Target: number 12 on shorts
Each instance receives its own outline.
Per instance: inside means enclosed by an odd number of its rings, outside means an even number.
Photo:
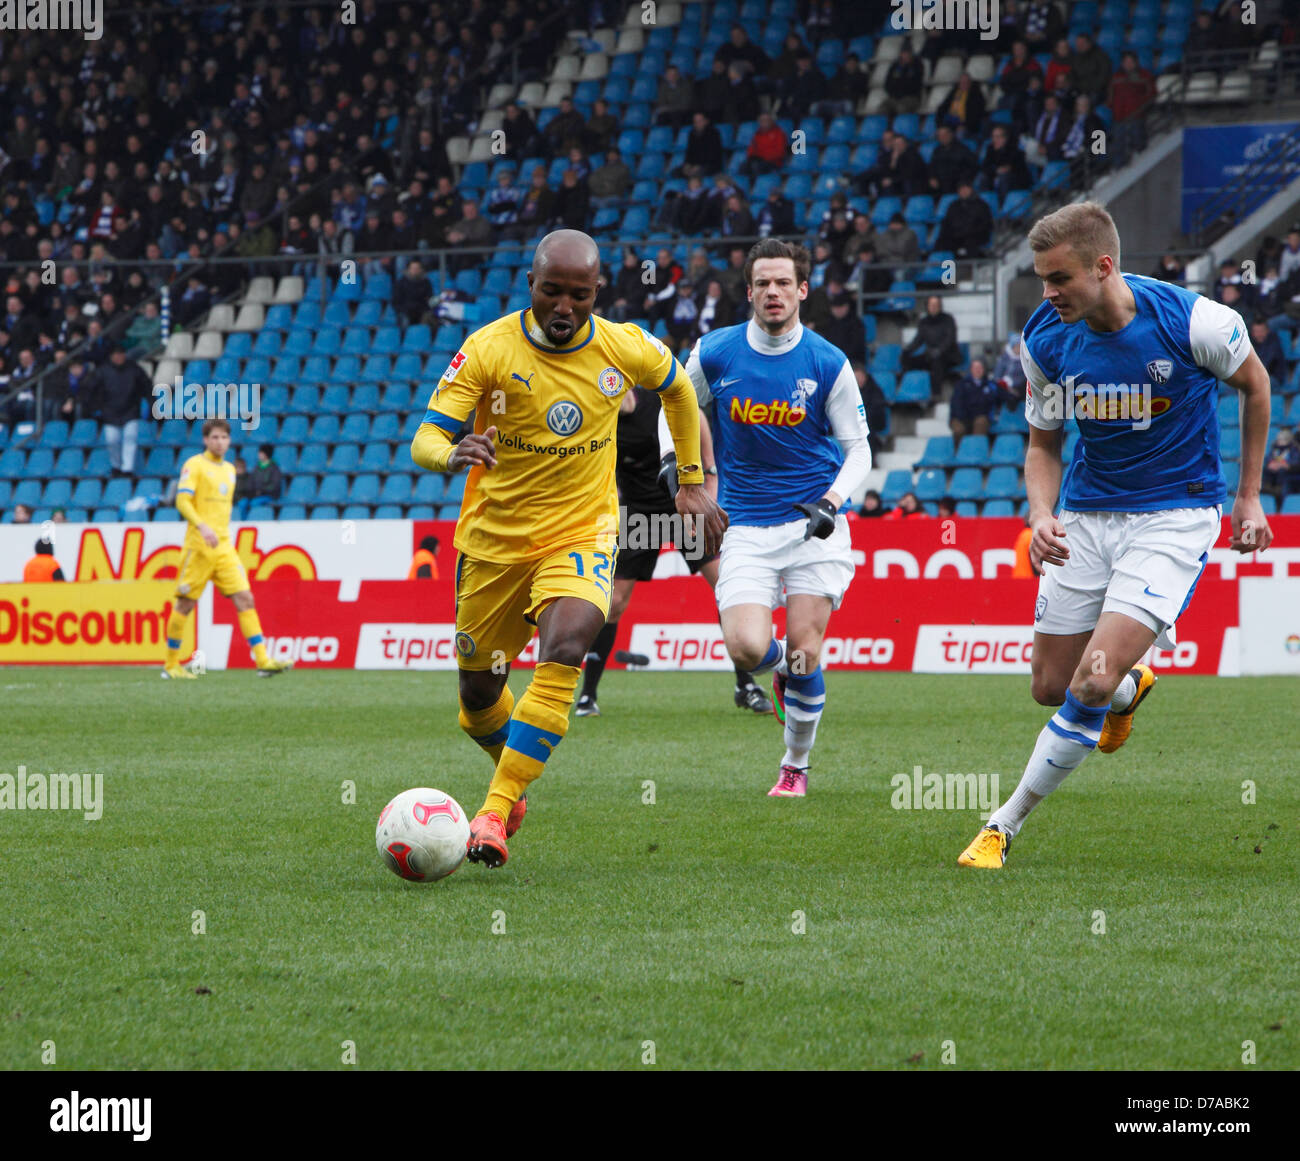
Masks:
[[[593,564],[591,575],[596,584],[607,597],[611,594],[609,571],[611,563],[610,555],[596,551],[592,556]],[[575,563],[577,575],[582,578],[586,575],[584,567],[583,557],[581,553],[574,551],[568,554]]]

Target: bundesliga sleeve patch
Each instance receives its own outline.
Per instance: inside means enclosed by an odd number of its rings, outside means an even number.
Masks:
[[[462,367],[466,360],[466,354],[462,351],[458,351],[453,357],[444,373],[442,377],[445,381],[449,382],[453,381],[460,368]]]

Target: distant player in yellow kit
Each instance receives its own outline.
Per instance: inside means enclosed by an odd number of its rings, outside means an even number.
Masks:
[[[162,677],[172,679],[193,679],[195,674],[181,666],[179,658],[185,622],[211,579],[219,592],[230,598],[238,612],[239,626],[252,649],[259,676],[272,676],[292,668],[292,662],[273,661],[267,653],[247,574],[231,542],[229,528],[235,481],[235,467],[224,459],[230,443],[230,425],[225,419],[213,418],[203,423],[204,452],[190,457],[182,467],[175,506],[188,523],[173,610],[168,622],[166,662]]]
[[[460,725],[496,764],[489,792],[471,827],[467,858],[494,868],[507,861],[506,839],[516,831],[526,811],[525,792],[565,734],[582,661],[609,612],[619,523],[615,478],[617,417],[622,396],[636,384],[658,392],[678,456],[677,513],[702,522],[706,552],[717,552],[727,519],[704,487],[700,458],[698,404],[690,379],[665,346],[634,324],[614,324],[592,315],[599,272],[599,248],[585,233],[561,229],[541,239],[528,276],[532,305],[472,332],[443,374],[412,446],[413,462],[434,472],[470,468],[455,537]],[[539,634],[538,659],[532,681],[516,704],[506,682],[509,666],[528,644],[536,627]],[[453,446],[451,437],[474,411],[474,432]]]

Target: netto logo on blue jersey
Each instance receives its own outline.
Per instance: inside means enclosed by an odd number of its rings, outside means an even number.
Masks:
[[[583,421],[583,414],[580,408],[570,401],[565,400],[553,404],[548,410],[546,416],[546,422],[549,429],[555,434],[562,437],[572,436],[581,428]]]

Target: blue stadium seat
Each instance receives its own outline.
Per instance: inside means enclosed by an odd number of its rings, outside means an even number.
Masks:
[[[934,436],[929,438],[921,458],[913,466],[918,469],[929,468],[944,468],[955,462],[956,455],[954,444],[953,436]]]
[[[464,496],[466,473],[461,472],[447,477],[444,498],[444,503],[454,503],[459,505]]]
[[[347,495],[351,503],[372,505],[378,502],[381,484],[378,475],[372,474],[363,474],[357,476],[354,480],[350,491]],[[323,483],[322,488],[322,496],[324,496],[325,488]]]
[[[356,327],[375,328],[381,325],[381,317],[385,310],[385,303],[377,300],[369,299],[363,299],[358,305],[350,324]]]
[[[442,501],[444,493],[444,477],[440,474],[425,472],[416,476],[412,498],[415,503],[435,505]]]
[[[402,472],[396,472],[387,476],[383,481],[379,496],[379,503],[384,504],[405,504],[410,501],[412,493],[412,479],[410,474]]]
[[[895,469],[888,472],[884,483],[881,489],[881,498],[884,505],[890,507],[895,506],[904,494],[913,489],[913,480],[911,471],[904,469]]]
[[[132,493],[133,480],[119,477],[107,480],[104,485],[100,503],[117,508],[126,503]]]
[[[99,426],[94,419],[79,419],[72,425],[68,439],[68,444],[74,447],[87,448],[95,446],[100,441]]]
[[[1018,466],[1023,464],[1025,455],[1025,442],[1019,435],[1008,433],[995,436],[989,456],[990,463],[994,465],[1009,464]]]
[[[151,449],[144,460],[143,469],[144,474],[156,476],[169,477],[177,472],[177,457],[173,448],[161,446]]]
[[[989,463],[990,456],[989,437],[976,434],[968,434],[962,440],[957,450],[954,462],[957,466],[975,466],[982,467]]]
[[[354,443],[341,443],[335,447],[329,457],[328,468],[329,472],[355,473],[360,470],[359,466],[361,451],[360,446]]]
[[[402,351],[421,355],[432,347],[432,337],[428,326],[424,324],[412,324],[407,327],[402,340]],[[442,330],[447,328],[440,328],[440,337]]]
[[[386,271],[376,271],[365,279],[362,295],[363,299],[385,303],[391,300],[393,293],[393,283],[392,278]]]
[[[290,332],[283,345],[281,352],[282,356],[292,356],[303,357],[312,353],[315,331],[310,329],[297,329]]]
[[[327,327],[315,332],[311,345],[310,353],[318,355],[335,356],[340,353],[342,344],[341,332],[337,328]]]
[[[1233,395],[1220,397],[1217,404],[1217,413],[1221,428],[1240,427],[1240,403],[1234,391]]]
[[[1024,490],[1019,478],[1019,473],[1015,467],[1007,465],[991,468],[984,485],[985,496],[996,499],[1019,499],[1023,494]]]
[[[338,438],[344,442],[366,443],[371,437],[371,430],[372,424],[369,414],[350,412],[343,419]]]
[[[920,472],[914,490],[918,498],[923,501],[933,501],[942,498],[947,492],[945,473],[941,470],[933,469]]]
[[[318,504],[311,509],[309,518],[313,520],[337,520],[340,516],[339,507],[335,504]]]
[[[953,472],[948,488],[948,493],[956,500],[974,500],[983,498],[983,486],[982,473],[978,467],[962,467]]]
[[[390,375],[393,380],[411,380],[418,379],[424,374],[424,361],[418,353],[406,352],[396,356],[393,361]]]
[[[324,309],[321,320],[321,326],[328,328],[347,328],[351,323],[352,313],[347,302],[340,299],[335,299],[327,303]]]
[[[293,323],[293,308],[287,304],[275,304],[267,308],[262,332],[259,332],[259,336],[267,330],[273,330],[286,331],[290,329]]]
[[[347,477],[336,473],[324,476],[321,480],[317,495],[316,502],[322,504],[336,504],[341,505],[347,501],[348,491]],[[361,479],[366,477],[357,477]]]
[[[370,510],[368,506],[351,504],[344,507],[341,513],[341,518],[344,520],[370,519]]]
[[[85,478],[77,482],[72,494],[71,503],[78,507],[88,509],[97,507],[101,503],[103,486],[102,482],[97,479]]]
[[[276,513],[276,517],[281,520],[304,520],[308,518],[307,510],[303,503],[295,502],[280,505]]]
[[[390,413],[381,413],[374,418],[369,437],[374,440],[387,440],[391,442],[397,441],[401,438],[402,426],[397,416]],[[423,413],[411,416],[417,428],[423,417]],[[415,435],[413,430],[410,439]]]
[[[1014,503],[1008,499],[987,500],[983,506],[982,515],[989,517],[1011,517],[1015,515]]]
[[[345,356],[361,356],[369,353],[371,348],[371,339],[369,329],[362,327],[349,327],[344,332],[340,353]]]
[[[288,387],[295,385],[298,381],[301,369],[301,361],[299,357],[293,356],[282,356],[275,359],[268,382],[271,385]]]
[[[354,411],[367,412],[379,410],[380,391],[376,381],[364,381],[353,388],[350,408]]]
[[[359,466],[357,470],[382,474],[388,472],[392,457],[387,443],[377,441],[373,441],[365,444],[362,450]]]
[[[294,476],[290,481],[285,497],[286,501],[293,504],[307,505],[315,501],[317,493],[316,476],[301,473]]]
[[[1222,428],[1220,439],[1220,454],[1225,459],[1236,459],[1240,457],[1242,444],[1240,428]]]
[[[1002,204],[1001,211],[1002,220],[1016,222],[1026,219],[1032,211],[1032,194],[1026,190],[1014,190],[1008,192]]]
[[[114,523],[119,521],[119,510],[115,507],[99,507],[93,510],[90,518],[90,522],[96,524]]]
[[[935,207],[932,198],[927,195],[917,195],[909,198],[903,211],[906,221],[913,226],[927,226],[936,220]]]
[[[290,398],[289,410],[296,413],[305,414],[312,414],[319,413],[321,409],[320,399],[321,395],[320,389],[313,385],[295,387]]]
[[[277,436],[277,441],[281,443],[296,444],[303,444],[308,442],[309,419],[306,415],[289,415],[283,421]]]
[[[329,382],[336,385],[341,384],[345,385],[353,383],[359,379],[361,372],[360,358],[356,355],[348,354],[337,359],[329,377]]]
[[[28,454],[21,448],[11,447],[0,453],[0,479],[12,480],[17,479],[23,475]]]
[[[319,403],[316,408],[305,408],[298,406],[296,397],[294,411],[314,411],[320,414],[342,414],[349,411],[349,390],[345,382],[335,382],[328,385],[321,391]]]
[[[68,445],[70,433],[69,425],[64,420],[55,420],[46,424],[42,433],[38,446],[45,448],[58,449]]]
[[[248,357],[252,354],[253,336],[247,332],[237,332],[227,335],[223,350],[223,356],[243,359]],[[267,352],[268,356],[277,352]]]
[[[898,387],[897,396],[897,402],[901,404],[915,404],[924,405],[930,403],[931,395],[930,377],[927,372],[920,370],[912,370],[904,373]]]
[[[413,393],[409,382],[403,381],[412,377],[395,375],[385,386],[375,410],[398,411],[410,410],[415,405],[422,406],[427,397],[417,397],[413,402]]]
[[[27,459],[26,472],[29,476],[40,479],[52,475],[55,452],[48,448],[38,447],[31,451]]]
[[[64,447],[57,454],[54,465],[50,473],[53,476],[69,478],[74,478],[82,474],[83,466],[83,451],[78,448]]]
[[[297,472],[318,475],[326,472],[329,447],[321,442],[303,445],[299,453]]]
[[[100,478],[108,477],[111,472],[110,459],[107,448],[103,447],[91,448],[87,455],[83,474]]]

